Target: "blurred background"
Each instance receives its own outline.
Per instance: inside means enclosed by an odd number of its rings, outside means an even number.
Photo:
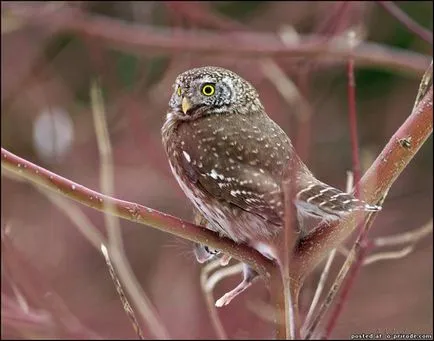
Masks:
[[[199,29],[225,34],[235,31],[251,31],[279,35],[283,39],[301,39],[307,35],[321,35],[325,42],[354,30],[361,40],[410,51],[432,58],[432,46],[407,29],[376,2],[298,2],[250,1],[192,2],[79,1],[75,2],[2,2],[1,97],[1,146],[16,154],[88,188],[99,190],[99,160],[89,95],[91,81],[97,77],[102,86],[115,167],[115,197],[134,202],[192,221],[191,206],[171,174],[161,142],[160,132],[176,75],[190,68],[209,64],[229,68],[252,82],[259,92],[268,113],[292,138],[303,159],[319,179],[341,189],[345,188],[346,172],[352,168],[351,148],[348,117],[347,63],[322,56],[306,57],[282,55],[277,59],[227,53],[183,51],[182,45],[194,45],[195,41],[179,41],[176,48],[154,49],[153,32],[174,37],[181,31],[194,35]],[[1,176],[2,263],[2,338],[87,338],[82,326],[104,339],[137,337],[123,309],[102,256],[80,233],[72,222],[32,185]],[[433,293],[432,234],[418,242],[412,253],[401,259],[381,261],[362,268],[332,336],[347,339],[356,332],[393,332],[433,333]],[[172,338],[216,338],[199,281],[201,267],[194,258],[191,243],[147,227],[121,220],[121,229],[128,260],[144,291],[148,295]],[[358,132],[363,173],[411,111],[422,74],[356,63],[356,77]],[[370,238],[412,231],[432,220],[433,157],[431,137],[395,183],[373,227]],[[246,292],[218,313],[229,338],[271,338],[273,327],[257,310],[270,299],[264,281],[258,281]],[[408,1],[394,3],[421,25],[432,32],[432,1]],[[306,311],[320,272],[319,268],[307,281],[302,297],[302,311]],[[143,25],[142,41],[149,39],[149,46],[133,47],[135,37],[124,33],[128,25]],[[71,202],[85,213],[101,232],[105,233],[104,216],[99,212]],[[217,285],[214,297],[219,297],[239,282],[240,274],[226,279]],[[113,41],[90,33],[104,26],[104,19],[114,20],[105,32]],[[339,255],[332,272],[334,276],[345,257]],[[89,26],[74,27],[73,14]],[[66,323],[57,312],[66,310],[70,319]],[[145,337],[152,336],[142,323]]]

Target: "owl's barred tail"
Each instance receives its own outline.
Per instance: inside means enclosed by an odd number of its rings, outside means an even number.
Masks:
[[[312,181],[307,184],[307,186],[299,191],[296,196],[296,200],[299,206],[309,213],[316,216],[331,215],[340,217],[341,215],[355,211],[377,211],[381,210],[381,206],[369,204],[361,200],[356,198],[351,194],[345,193],[337,189],[318,181]]]

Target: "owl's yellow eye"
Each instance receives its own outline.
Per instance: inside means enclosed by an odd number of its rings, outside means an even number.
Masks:
[[[215,86],[211,84],[206,84],[202,87],[201,92],[206,96],[212,96],[215,92]]]
[[[177,95],[180,96],[181,96],[182,92],[181,94],[181,87],[178,87],[177,90]]]

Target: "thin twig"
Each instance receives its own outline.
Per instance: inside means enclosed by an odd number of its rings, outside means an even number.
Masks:
[[[387,11],[391,15],[395,18],[410,31],[428,43],[432,45],[433,43],[433,33],[428,30],[424,28],[411,18],[403,11],[396,5],[391,1],[377,1],[377,3]]]
[[[239,273],[242,272],[243,268],[243,264],[242,263],[238,263],[231,266],[226,267],[222,268],[217,271],[207,279],[206,286],[206,290],[208,291],[212,291],[217,284],[219,282],[225,278]]]
[[[399,259],[404,257],[411,253],[414,249],[417,242],[421,239],[429,234],[433,232],[433,221],[431,221],[419,228],[413,231],[408,232],[390,236],[383,237],[379,237],[373,240],[373,245],[379,247],[388,246],[392,246],[406,244],[411,244],[398,251],[383,252],[379,252],[372,255],[368,257],[364,260],[363,265],[369,265],[381,260]]]
[[[101,251],[105,259],[107,266],[109,270],[110,276],[115,285],[115,287],[119,296],[125,312],[130,320],[136,333],[141,340],[145,339],[142,331],[136,317],[134,312],[122,288],[122,286],[110,260],[107,248],[101,243]]]
[[[297,108],[293,112],[296,118],[300,121],[305,121],[310,119],[311,113],[310,105],[300,92],[297,87],[294,83],[285,73],[279,65],[271,59],[266,59],[261,62],[261,66],[263,73],[271,82],[275,87],[285,101],[289,104]]]
[[[305,334],[308,327],[312,322],[312,317],[320,297],[325,286],[326,281],[333,261],[336,254],[336,249],[333,249],[328,257],[320,278],[313,298],[305,320],[302,330],[302,335]]]
[[[363,264],[364,266],[369,265],[382,260],[400,259],[408,255],[413,251],[415,245],[411,245],[406,247],[401,250],[397,251],[383,252],[379,252],[374,254],[367,257],[363,260]]]
[[[368,248],[366,241],[368,233],[371,228],[375,218],[379,212],[372,212],[368,217],[366,223],[362,229],[356,241],[338,275],[326,299],[326,303],[331,304],[338,293],[341,286],[344,282],[348,273],[348,277],[342,289],[339,297],[337,300],[334,310],[332,311],[330,319],[325,329],[325,333],[324,337],[328,339],[341,313],[348,294],[361,267]],[[385,195],[383,200],[378,204],[382,205],[386,195]],[[324,313],[327,311],[328,306],[325,306]]]
[[[378,247],[387,246],[392,246],[405,244],[410,243],[414,243],[421,239],[433,231],[433,219],[427,223],[423,225],[423,226],[412,231],[407,232],[389,236],[382,237],[378,237],[373,240],[373,245]]]
[[[310,324],[306,328],[306,334],[305,338],[310,339],[315,332],[319,324],[323,319],[331,304],[336,296],[350,269],[356,260],[359,251],[361,247],[361,242],[364,238],[365,234],[360,234],[354,245],[348,255],[337,276],[324,301],[320,307],[317,314]],[[365,225],[363,230],[367,232],[371,227],[375,217],[376,216],[375,211],[368,216],[367,221]],[[337,317],[336,313],[334,316]]]
[[[333,249],[330,253],[327,260],[319,280],[316,290],[304,322],[302,332],[304,335],[307,328],[311,323],[311,320],[316,306],[322,293],[324,287],[333,261],[337,250]],[[352,191],[354,180],[354,176],[352,171],[347,171],[346,192],[349,193]]]
[[[116,272],[112,266],[106,246],[101,244],[101,251],[106,261],[110,274],[120,298],[124,309],[133,326],[134,329],[140,339],[144,339],[143,334],[134,312],[122,288],[117,273],[127,291],[131,294],[133,298],[137,297],[141,291],[132,271],[128,271],[130,268],[123,246],[122,237],[118,217],[107,213],[114,210],[113,202],[104,200],[103,204],[104,216],[108,232],[108,242],[110,254],[115,250],[120,256],[115,263]],[[100,181],[101,191],[104,195],[111,196],[114,194],[114,176],[112,154],[104,107],[101,90],[97,83],[93,82],[91,88],[90,95],[97,142],[100,158]],[[156,312],[148,298],[144,297],[140,300],[142,316],[155,336],[162,338],[167,338],[168,334],[162,324],[156,316]],[[137,306],[140,301],[134,301]]]
[[[105,111],[102,96],[101,89],[97,81],[93,81],[90,90],[90,97],[95,129],[95,133],[100,159],[100,185],[101,193],[108,196],[114,196],[114,175],[111,144],[109,138],[109,134],[105,115]],[[115,216],[105,213],[104,215],[105,223],[107,227],[108,235],[109,248],[118,247],[120,252],[124,252],[123,248],[122,235],[120,230],[119,221]],[[103,204],[104,211],[109,211],[113,210],[112,202],[106,200]]]
[[[370,243],[373,247],[394,246],[405,244],[411,244],[406,246],[401,250],[386,252],[378,252],[373,254],[369,256],[363,261],[363,265],[369,265],[381,260],[398,259],[402,258],[408,255],[414,248],[416,243],[421,239],[429,234],[433,232],[433,224],[432,219],[431,221],[419,228],[413,231],[398,234],[389,236],[374,238]],[[339,246],[337,249],[338,252],[347,257],[350,251],[343,246]]]
[[[33,184],[36,189],[42,194],[55,206],[65,215],[69,218],[78,230],[90,243],[95,249],[101,252],[100,245],[107,245],[108,242],[104,235],[93,225],[89,218],[85,215],[81,209],[72,203],[68,201],[64,198],[54,194],[44,188],[42,188]]]
[[[225,340],[228,339],[227,334],[220,319],[214,302],[214,298],[212,293],[213,287],[209,291],[209,285],[207,284],[208,280],[208,274],[212,271],[220,267],[220,260],[218,259],[204,266],[201,270],[200,279],[201,288],[204,295],[207,307],[210,317],[213,326],[218,338],[221,340]]]

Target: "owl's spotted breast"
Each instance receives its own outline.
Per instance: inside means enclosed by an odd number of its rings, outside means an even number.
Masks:
[[[181,122],[174,128],[167,146],[169,158],[173,169],[181,186],[195,205],[207,218],[217,215],[217,219],[207,219],[216,225],[215,230],[220,230],[231,237],[241,240],[272,235],[282,223],[284,208],[281,187],[283,171],[292,150],[289,140],[284,132],[271,120],[264,122],[259,115],[252,114],[248,119],[240,115],[228,113],[203,117],[192,122]],[[240,224],[249,226],[236,226]],[[213,211],[218,213],[206,212]]]

